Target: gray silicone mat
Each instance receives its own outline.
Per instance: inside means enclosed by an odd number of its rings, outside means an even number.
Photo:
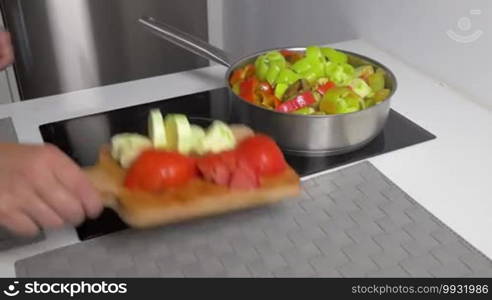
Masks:
[[[492,277],[492,262],[437,219],[390,181],[367,161],[350,167],[305,181],[302,196],[270,206],[182,224],[144,231],[128,230],[34,256],[17,262],[16,269],[18,277],[116,276],[181,277],[215,276],[240,277],[316,277],[454,277],[469,276]]]

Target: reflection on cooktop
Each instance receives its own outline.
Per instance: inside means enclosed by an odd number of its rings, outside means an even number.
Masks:
[[[218,119],[229,122],[234,122],[234,115],[229,104],[226,88],[214,90],[141,105],[63,121],[42,125],[40,128],[44,141],[56,145],[82,166],[92,165],[96,162],[100,146],[108,143],[112,135],[123,132],[135,132],[146,134],[147,119],[148,111],[153,108],[159,108],[165,113],[183,113],[188,115],[192,123],[206,125],[213,119]],[[395,111],[391,110],[386,124],[381,134],[363,148],[350,153],[335,156],[317,157],[307,157],[286,155],[287,161],[301,176],[305,176],[392,151],[433,139],[435,136]],[[79,236],[82,240],[88,239],[126,228],[113,211],[107,210],[96,220],[88,220],[77,229]]]

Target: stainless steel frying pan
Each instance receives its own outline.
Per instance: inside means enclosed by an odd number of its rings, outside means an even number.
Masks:
[[[158,21],[151,17],[143,17],[138,21],[153,33],[193,53],[228,67],[225,77],[225,82],[229,92],[235,114],[239,117],[240,121],[250,126],[257,131],[267,134],[274,138],[281,148],[288,153],[293,154],[311,156],[324,156],[345,153],[361,148],[377,136],[385,125],[390,108],[391,98],[397,87],[396,79],[393,73],[379,62],[358,54],[340,50],[349,56],[349,62],[353,65],[371,64],[381,68],[386,72],[386,87],[391,90],[390,98],[372,107],[354,113],[330,115],[302,115],[281,113],[258,106],[242,99],[233,92],[228,82],[231,73],[237,68],[253,62],[259,56],[269,51],[282,49],[270,49],[252,54],[233,62],[230,61],[226,52],[208,43],[168,25]],[[281,48],[296,51],[304,51],[306,47],[292,47],[290,48]]]

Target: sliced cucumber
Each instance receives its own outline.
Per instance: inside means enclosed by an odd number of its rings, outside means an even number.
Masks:
[[[149,136],[152,141],[154,148],[166,149],[168,145],[166,133],[163,117],[159,109],[152,109],[149,114],[148,121],[148,130]]]
[[[190,125],[186,116],[181,114],[167,114],[164,120],[165,127],[166,131],[167,141],[167,147],[169,150],[176,151],[183,154],[188,154],[191,150],[193,146],[193,137]]]
[[[191,130],[193,142],[192,151],[199,153],[199,150],[197,151],[200,147],[201,144],[206,135],[205,130],[200,126],[192,124],[190,127],[191,127]]]
[[[233,149],[236,145],[236,140],[234,135],[232,131],[228,125],[220,121],[216,120],[211,124],[206,133],[206,135],[201,142],[198,147],[197,152],[201,154],[209,152],[216,153],[223,151],[229,150]]]
[[[123,134],[118,134],[112,137],[111,142],[111,153],[112,157],[120,163],[123,168],[128,168],[133,162],[140,154],[144,150],[152,147],[152,143],[150,139],[142,135],[134,133],[121,133]]]

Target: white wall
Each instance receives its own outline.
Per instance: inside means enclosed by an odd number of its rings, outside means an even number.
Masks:
[[[224,2],[223,14],[224,36],[223,41],[225,49],[238,56],[266,48],[293,45],[330,43],[357,38],[362,38],[398,57],[410,64],[446,83],[482,105],[492,109],[492,92],[486,90],[492,85],[492,1],[487,0],[309,0],[237,0]],[[462,35],[469,35],[478,30],[482,30],[482,34],[475,42],[461,43],[450,38],[445,32],[450,29]],[[471,28],[467,31],[458,29],[457,22],[462,16],[471,19]],[[481,9],[481,15],[470,15],[471,9]],[[466,27],[466,19],[461,25]]]

